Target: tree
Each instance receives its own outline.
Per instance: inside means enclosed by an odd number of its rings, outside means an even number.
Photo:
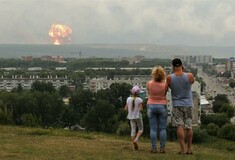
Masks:
[[[80,91],[74,95],[71,96],[70,101],[70,105],[73,109],[73,111],[77,113],[79,119],[80,120],[76,123],[80,123],[79,121],[82,120],[85,115],[90,111],[93,106],[95,106],[96,103],[95,94],[88,90],[82,90]]]
[[[3,125],[9,124],[13,124],[13,120],[12,111],[8,110],[7,111],[7,107],[3,105],[1,105],[0,108],[0,124],[5,124]]]
[[[131,96],[130,95],[130,90],[132,86],[130,84],[124,83],[114,83],[110,85],[110,94],[109,98],[110,96],[109,103],[110,101],[114,105],[116,109],[121,108],[123,108],[126,102],[127,97]]]
[[[219,94],[214,98],[213,107],[214,108],[212,108],[215,113],[218,112],[220,112],[220,107],[221,109],[222,105],[226,103],[229,104],[229,100],[227,96],[228,95],[223,94]]]
[[[224,73],[219,75],[219,76],[229,78],[231,77],[231,72],[229,71],[225,71]]]
[[[227,124],[223,126],[219,131],[218,136],[225,139],[235,141],[235,125],[231,124]]]
[[[66,85],[62,86],[59,88],[59,94],[63,97],[68,97],[70,92],[70,90],[68,86]]]
[[[226,113],[230,119],[231,118],[234,116],[235,110],[233,106],[229,104],[225,103],[223,104],[222,105],[222,106],[219,110],[220,113]]]
[[[231,88],[235,88],[235,81],[233,80],[234,81],[230,81],[229,85]]]
[[[223,113],[216,113],[214,114],[209,115],[203,114],[202,113],[201,120],[201,124],[203,125],[207,125],[211,123],[213,123],[219,126],[220,127],[227,123],[231,122],[230,121],[229,116],[228,118],[227,114]]]
[[[107,101],[103,100],[101,100],[97,102],[97,105],[92,108],[87,114],[84,118],[83,122],[86,129],[92,131],[101,131],[109,133],[113,133],[116,131],[117,127],[117,120],[115,116],[115,111],[114,106]]]
[[[33,83],[32,86],[31,91],[35,91],[46,92],[44,91],[51,92],[49,93],[55,92],[55,88],[53,87],[52,83],[48,82],[50,83],[41,82],[37,81]]]

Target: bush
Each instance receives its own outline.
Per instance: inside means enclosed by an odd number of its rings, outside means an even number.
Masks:
[[[229,118],[232,118],[234,116],[235,110],[233,106],[229,104],[225,103],[226,104],[223,104],[221,108],[220,107],[219,112],[221,112],[222,114],[222,112],[227,114]]]
[[[219,130],[218,135],[221,139],[222,138],[229,140],[235,141],[235,125],[231,124],[227,124],[225,125]]]
[[[34,127],[38,127],[40,123],[39,119],[34,115],[30,113],[31,114],[23,114],[21,117],[22,124],[25,126]]]
[[[105,100],[99,100],[95,106],[87,113],[82,121],[82,122],[87,130],[90,131],[94,131],[110,133],[115,133],[117,128],[117,115],[115,115],[115,110],[114,106],[107,101]]]
[[[126,135],[130,135],[130,129],[131,131],[130,126],[127,122],[121,122],[118,126],[118,128],[116,132],[116,134],[121,136]]]
[[[216,114],[205,115],[207,114],[202,114],[201,119],[202,126],[203,125],[207,125],[211,123],[213,123],[219,126],[220,127],[221,127],[225,124],[230,122],[230,120],[226,113],[214,113]]]
[[[174,141],[177,140],[177,127],[175,127],[170,123],[169,123],[166,128],[167,133],[167,137],[170,141]]]
[[[217,136],[219,128],[219,126],[213,123],[211,123],[207,125],[206,128],[207,133],[212,136]]]
[[[205,129],[195,128],[193,130],[193,143],[202,143],[206,141],[209,137],[209,136],[206,130]]]
[[[10,112],[8,112],[4,109],[0,109],[0,124],[5,124],[3,125],[8,124],[13,124],[13,122],[12,113]]]

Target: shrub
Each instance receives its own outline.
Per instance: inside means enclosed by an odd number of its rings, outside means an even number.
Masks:
[[[229,118],[232,118],[234,116],[235,110],[233,106],[229,104],[225,103],[226,104],[223,104],[221,108],[220,107],[219,112],[222,112],[227,114]]]
[[[218,135],[221,139],[222,138],[229,140],[235,141],[235,125],[231,124],[226,124],[219,130]]]
[[[115,110],[114,106],[107,101],[105,100],[99,100],[95,106],[87,113],[82,121],[82,122],[87,130],[90,131],[94,131],[110,133],[116,132],[117,124],[117,117],[115,114]]]
[[[209,136],[206,130],[205,129],[195,128],[193,130],[193,143],[202,143],[206,141],[209,137]]]
[[[38,127],[40,123],[39,119],[34,115],[30,113],[31,114],[23,114],[21,117],[22,124],[25,126],[34,127]]]
[[[130,125],[126,122],[121,122],[118,126],[118,128],[116,132],[117,135],[122,135],[120,136],[125,135],[129,135],[130,133]]]
[[[8,112],[4,109],[0,109],[0,124],[13,124],[12,113],[10,112]]]
[[[217,136],[219,128],[219,126],[213,123],[211,123],[207,125],[206,128],[207,133],[212,136]]]
[[[167,133],[167,137],[170,141],[174,141],[177,140],[177,127],[172,126],[172,125],[173,124],[169,123],[166,128]]]
[[[230,120],[226,113],[214,113],[216,114],[205,115],[207,114],[202,114],[201,121],[202,125],[207,125],[211,123],[213,123],[219,126],[220,127],[221,127],[225,124],[230,122]]]

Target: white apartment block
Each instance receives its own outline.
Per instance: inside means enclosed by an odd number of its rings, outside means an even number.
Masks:
[[[208,55],[173,55],[172,59],[173,57],[173,59],[175,58],[179,58],[184,62],[182,63],[193,64],[199,64],[212,63],[212,56]]]
[[[55,89],[59,89],[62,86],[67,85],[67,86],[69,85],[69,81],[67,76],[61,77],[56,77],[58,76],[52,77],[54,76],[49,75],[45,78],[40,78],[40,77],[36,75],[32,75],[29,77],[24,77],[21,75],[13,75],[13,76],[9,78],[10,77],[5,77],[1,76],[0,79],[0,90],[3,90],[10,91],[15,88],[17,88],[19,84],[21,85],[23,89],[31,89],[32,84],[37,81],[47,83],[52,83],[52,84]]]

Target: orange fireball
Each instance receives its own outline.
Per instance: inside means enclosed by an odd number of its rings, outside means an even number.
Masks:
[[[65,43],[69,43],[71,39],[71,36],[72,30],[69,26],[60,24],[53,24],[50,29],[48,34],[49,34],[50,37],[55,45],[60,45]]]

